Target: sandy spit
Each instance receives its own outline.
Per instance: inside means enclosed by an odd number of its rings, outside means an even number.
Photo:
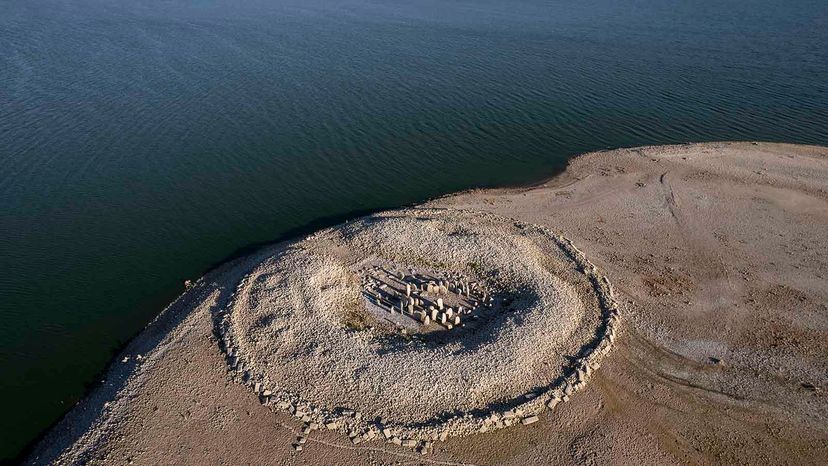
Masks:
[[[573,159],[563,174],[532,188],[470,191],[433,200],[422,207],[483,211],[548,228],[572,240],[613,283],[624,319],[616,344],[584,389],[566,403],[523,426],[440,441],[427,456],[376,439],[355,445],[339,432],[311,431],[299,453],[293,447],[303,424],[262,404],[258,396],[231,375],[213,329],[215,310],[226,307],[240,279],[273,253],[272,248],[226,264],[199,280],[194,287],[173,303],[115,359],[100,387],[78,405],[46,436],[27,461],[32,464],[430,464],[820,464],[828,457],[828,235],[828,148],[764,143],[709,143],[614,150],[587,154]]]

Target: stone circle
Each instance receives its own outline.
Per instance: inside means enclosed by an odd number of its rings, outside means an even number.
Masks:
[[[618,311],[610,283],[569,240],[541,226],[519,222],[492,214],[453,209],[412,208],[373,214],[282,245],[238,283],[229,305],[216,314],[216,329],[232,375],[255,391],[265,405],[287,412],[309,425],[344,432],[354,443],[378,439],[427,451],[433,441],[535,422],[542,410],[551,409],[582,388],[612,346],[618,322]]]

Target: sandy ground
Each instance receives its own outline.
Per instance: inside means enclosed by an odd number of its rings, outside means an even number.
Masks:
[[[574,159],[564,174],[532,188],[464,192],[429,202],[427,206],[482,210],[545,226],[568,237],[612,280],[622,306],[623,323],[615,347],[583,391],[535,424],[436,443],[433,454],[424,456],[378,441],[353,446],[341,433],[312,432],[302,452],[290,448],[302,425],[261,405],[249,388],[232,381],[213,332],[212,311],[228,299],[227,283],[234,283],[268,253],[233,261],[207,275],[171,306],[123,351],[108,373],[105,382],[56,426],[29,458],[30,463],[159,464],[505,464],[825,464],[828,449],[828,148],[758,143],[713,143],[630,149],[587,154]]]

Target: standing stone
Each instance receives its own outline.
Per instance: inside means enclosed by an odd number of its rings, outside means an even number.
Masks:
[[[440,314],[440,323],[445,325],[447,320],[446,315],[446,314],[442,313],[444,314]]]
[[[437,303],[438,309],[442,310],[444,307],[443,301],[442,298],[438,298],[437,301]]]
[[[437,309],[432,308],[431,311],[431,320],[432,320],[436,321],[437,319],[438,312]]]
[[[459,326],[460,324],[460,317],[459,315],[454,317],[454,324],[455,326]]]
[[[448,309],[447,307],[446,313],[448,318],[452,318],[454,314],[454,313],[453,309],[450,306]]]
[[[410,296],[411,294],[411,286],[410,284],[406,284],[406,296]]]

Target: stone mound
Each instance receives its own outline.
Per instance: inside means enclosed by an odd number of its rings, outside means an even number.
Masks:
[[[609,283],[570,241],[543,228],[480,212],[430,209],[407,209],[374,214],[285,245],[240,281],[230,305],[218,313],[216,325],[231,369],[241,382],[248,384],[268,406],[287,411],[312,426],[324,426],[347,433],[355,443],[379,437],[400,444],[423,447],[424,442],[534,422],[543,408],[551,408],[584,385],[612,344],[618,314]]]

